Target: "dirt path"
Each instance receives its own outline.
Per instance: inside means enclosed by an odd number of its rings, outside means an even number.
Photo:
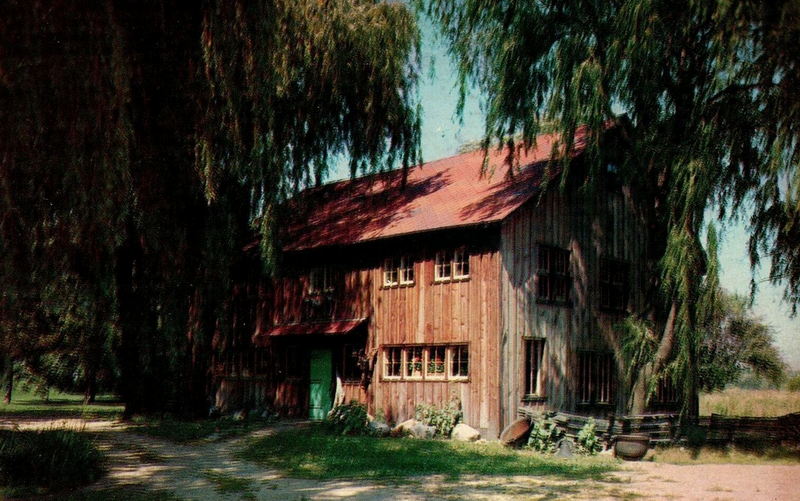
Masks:
[[[679,466],[656,463],[628,463],[607,481],[573,481],[542,477],[499,477],[465,476],[456,483],[440,477],[426,477],[396,487],[356,480],[320,481],[287,478],[276,472],[235,458],[234,452],[240,447],[243,438],[183,445],[128,432],[122,424],[108,421],[42,420],[12,423],[0,421],[0,427],[41,428],[67,427],[95,433],[98,445],[109,457],[109,475],[89,488],[97,490],[118,487],[129,489],[173,492],[182,499],[204,501],[231,500],[275,500],[287,501],[351,499],[377,501],[381,500],[540,499],[635,499],[744,500],[751,501],[800,499],[800,466],[710,465]],[[262,436],[290,426],[285,424],[254,432],[251,436]]]

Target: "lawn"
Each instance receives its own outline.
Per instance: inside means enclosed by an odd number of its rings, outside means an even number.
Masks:
[[[800,411],[800,392],[793,392],[777,390],[753,390],[732,388],[721,392],[700,394],[700,415],[720,414],[732,416],[776,417]]]
[[[316,425],[308,428],[296,428],[249,441],[239,455],[243,459],[255,462],[265,467],[280,469],[290,476],[322,480],[348,478],[400,481],[426,475],[442,475],[449,479],[472,474],[501,476],[522,475],[547,475],[572,480],[592,479],[598,480],[618,468],[618,461],[607,457],[584,457],[567,460],[538,454],[531,451],[509,449],[498,443],[468,443],[439,440],[393,439],[379,439],[368,437],[331,435]]]
[[[17,390],[13,393],[11,403],[7,404],[0,402],[0,417],[25,417],[29,418],[46,417],[78,417],[112,419],[120,418],[125,406],[113,395],[99,395],[93,404],[84,405],[82,395],[63,393],[51,389],[46,396],[38,395],[32,392]]]

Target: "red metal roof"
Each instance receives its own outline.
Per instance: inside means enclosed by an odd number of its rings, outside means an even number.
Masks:
[[[362,318],[360,319],[344,320],[325,322],[307,322],[292,324],[277,325],[272,327],[253,336],[253,341],[256,346],[265,345],[267,337],[274,336],[297,335],[339,335],[348,334],[361,325],[368,319]]]
[[[425,231],[500,221],[532,197],[539,186],[550,158],[556,134],[539,136],[536,149],[520,151],[516,163],[520,166],[512,177],[507,175],[506,151],[491,151],[484,175],[480,175],[485,153],[479,150],[423,164],[410,168],[405,189],[399,188],[403,173],[398,170],[330,184],[300,193],[307,209],[297,211],[290,226],[284,249],[289,251],[336,245],[344,245]],[[585,146],[585,133],[577,131],[574,156],[580,154]]]

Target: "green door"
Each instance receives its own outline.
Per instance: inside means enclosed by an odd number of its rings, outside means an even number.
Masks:
[[[310,356],[310,393],[309,416],[310,420],[323,420],[332,407],[332,397],[331,393],[332,381],[332,355],[331,350],[320,349],[318,350],[312,350]]]

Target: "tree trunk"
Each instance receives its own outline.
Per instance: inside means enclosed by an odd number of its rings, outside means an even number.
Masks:
[[[14,361],[10,356],[6,355],[4,358],[3,380],[5,389],[4,400],[4,404],[9,404],[12,399],[13,388],[14,368],[13,369]]]
[[[675,341],[675,319],[677,312],[677,301],[673,300],[658,348],[652,362],[634,372],[630,386],[630,393],[628,401],[627,412],[632,415],[639,415],[645,413],[647,405],[648,390],[651,380],[663,367],[672,353]]]

